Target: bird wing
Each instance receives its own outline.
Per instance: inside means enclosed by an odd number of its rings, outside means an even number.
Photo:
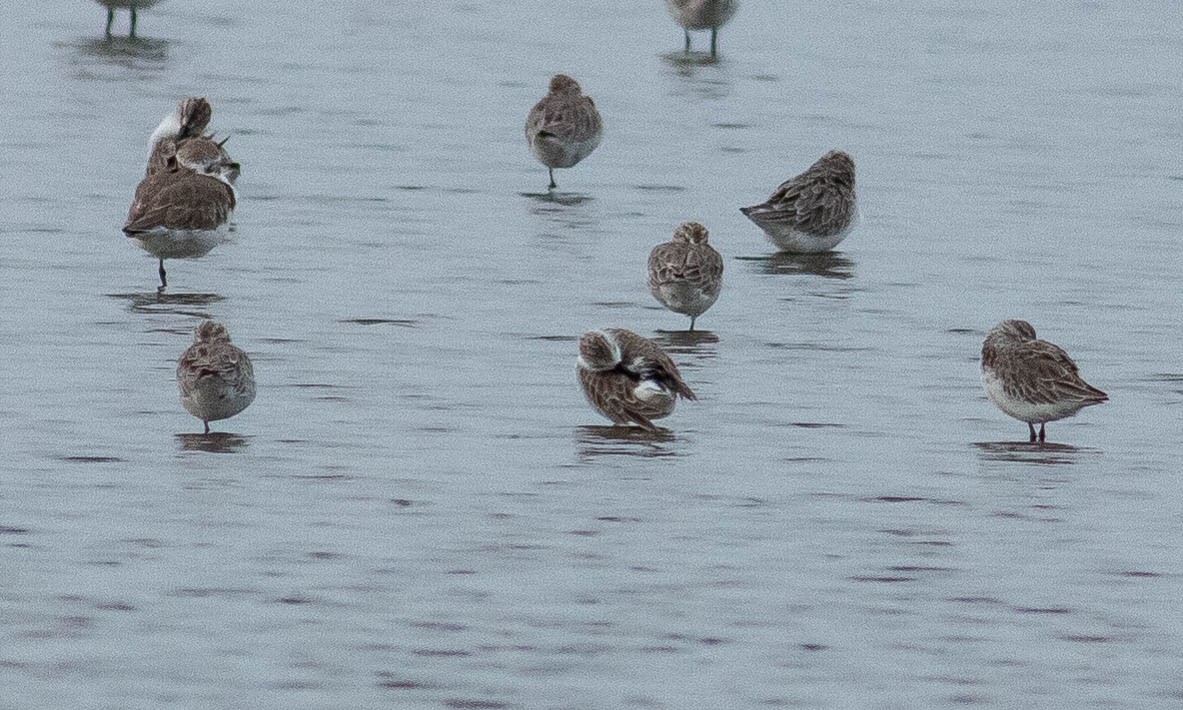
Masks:
[[[175,172],[148,178],[141,182],[123,228],[126,233],[144,232],[156,228],[206,230],[216,229],[227,222],[235,205],[234,193],[228,186],[215,178],[191,174],[176,176]]]
[[[656,288],[663,284],[677,282],[686,282],[707,292],[717,292],[723,268],[723,261],[718,252],[707,244],[691,245],[675,242],[668,242],[655,246],[650,254],[648,265],[649,285],[651,289]]]
[[[591,98],[586,96],[548,95],[538,102],[531,110],[527,119],[526,132],[528,136],[551,135],[563,141],[583,142],[590,139],[600,131],[602,124],[600,116]]]
[[[1046,404],[1068,401],[1101,402],[1108,398],[1104,392],[1090,385],[1080,377],[1077,365],[1065,351],[1052,343],[1042,340],[1033,340],[1016,347],[1009,356],[1014,358],[1014,367],[1001,368],[1003,372],[1014,373],[1003,384],[1020,398],[1033,403]]]
[[[682,378],[676,365],[660,347],[651,341],[628,330],[615,330],[614,334],[620,346],[622,365],[625,369],[638,375],[639,379],[656,381],[677,395],[689,400],[696,400],[696,395]]]

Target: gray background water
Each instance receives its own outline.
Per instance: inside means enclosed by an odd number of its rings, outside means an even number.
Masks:
[[[746,2],[723,33],[718,64],[680,58],[681,34],[658,2],[591,0],[408,3],[168,2],[141,14],[139,42],[102,40],[103,8],[82,1],[9,4],[0,37],[0,305],[0,708],[725,707],[1177,707],[1183,700],[1180,298],[1183,14],[1175,2]],[[154,125],[184,95],[206,95],[243,171],[234,239],[200,260],[171,262],[168,294],[156,295],[155,261],[119,233]],[[986,328],[1018,316],[1067,349],[1113,401],[1048,427],[1054,446],[1027,447],[1025,426],[996,411],[979,389],[977,355]],[[574,379],[575,338],[598,326],[625,326],[666,342],[701,401],[679,405],[664,436],[617,437],[583,401]],[[864,221],[835,255],[812,260],[779,257],[740,212],[834,146],[857,159]],[[222,320],[256,363],[258,401],[207,439],[179,404],[172,370],[201,316]],[[725,290],[695,339],[677,335],[687,319],[660,309],[643,285],[646,253],[688,218],[705,222],[726,259]],[[525,151],[523,117],[558,70],[577,76],[606,117],[603,145],[545,198],[545,171]]]

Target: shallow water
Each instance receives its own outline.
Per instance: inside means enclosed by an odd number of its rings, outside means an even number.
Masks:
[[[6,19],[0,218],[1,347],[0,448],[0,707],[565,707],[1175,707],[1183,697],[1183,590],[1178,473],[1183,367],[1179,361],[1183,121],[1177,108],[1183,26],[1174,3],[855,3],[803,6],[748,2],[720,35],[721,61],[681,57],[681,35],[657,2],[442,2],[414,10],[386,3],[172,2],[140,14],[140,40],[102,40],[103,9],[85,2],[9,9]],[[169,262],[170,289],[156,293],[155,261],[119,233],[153,127],[182,95],[211,99],[215,128],[244,167],[233,239],[199,260]],[[1003,318],[1022,317],[1070,352],[1113,401],[1047,427],[1053,445],[1028,446],[1025,429],[984,400],[976,362],[984,330]],[[584,404],[574,378],[575,338],[595,326],[625,326],[663,342],[700,398],[680,405],[659,435],[615,430]],[[832,146],[849,150],[858,162],[863,223],[834,255],[779,256],[736,208],[757,202]],[[172,371],[201,317],[220,319],[255,362],[259,399],[208,437],[179,404]],[[688,219],[703,221],[726,260],[724,293],[693,334],[648,296],[643,275],[648,250]],[[575,75],[605,115],[604,143],[546,195],[546,172],[525,150],[523,119],[556,70]]]

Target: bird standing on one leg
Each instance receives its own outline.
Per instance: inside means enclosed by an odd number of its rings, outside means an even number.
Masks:
[[[213,320],[205,320],[197,327],[193,344],[183,353],[178,363],[176,374],[182,403],[186,410],[203,421],[205,435],[210,433],[209,422],[229,418],[243,411],[255,398],[255,383],[252,363],[245,352],[233,344],[225,327]]]
[[[691,316],[690,331],[694,330],[696,318],[710,308],[717,299],[721,289],[724,264],[722,257],[708,242],[708,229],[697,222],[687,222],[677,228],[671,241],[658,245],[652,249],[648,262],[648,286],[653,296],[669,310]]]
[[[570,168],[589,155],[600,143],[602,135],[602,119],[592,99],[582,94],[581,86],[570,76],[559,74],[551,78],[548,95],[539,101],[529,112],[525,127],[525,133],[531,153],[548,168],[550,190],[557,187],[553,172],[554,168]]]

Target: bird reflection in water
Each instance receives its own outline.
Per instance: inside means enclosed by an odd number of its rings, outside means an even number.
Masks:
[[[703,330],[687,331],[670,331],[658,330],[651,339],[668,353],[694,356],[705,359],[714,358],[716,354],[715,346],[719,343],[719,336],[712,332]]]
[[[108,294],[109,297],[127,301],[129,310],[134,313],[171,313],[206,318],[210,316],[204,312],[192,309],[206,307],[216,302],[224,300],[222,295],[211,293],[170,293],[159,290],[149,292]]]
[[[1095,449],[1075,447],[1070,445],[1044,442],[1040,443],[1007,441],[1009,442],[976,442],[972,445],[977,449],[979,457],[985,462],[1012,462],[1040,465],[1061,465],[1078,463],[1082,456],[1102,453]]]
[[[537,204],[532,210],[537,214],[542,214],[555,207],[571,207],[581,205],[594,199],[591,195],[572,192],[550,191],[546,192],[520,192],[519,195],[534,200]]]
[[[208,434],[192,433],[184,433],[176,435],[183,451],[201,451],[209,453],[242,453],[249,445],[249,437],[222,432],[212,432]]]
[[[588,461],[605,456],[626,456],[644,458],[659,458],[679,456],[679,452],[667,445],[677,441],[677,436],[669,429],[646,430],[636,426],[614,425],[586,425],[577,427],[580,459],[584,461]]]
[[[135,37],[112,36],[99,38],[87,37],[81,38],[71,43],[63,43],[59,46],[71,47],[76,54],[76,63],[81,67],[93,67],[96,60],[101,63],[131,69],[143,70],[148,69],[162,69],[169,57],[169,40]]]
[[[853,278],[854,262],[838,253],[828,252],[809,254],[799,254],[783,252],[778,252],[767,256],[751,257],[736,257],[740,260],[754,262],[764,274],[805,274],[843,280]]]

